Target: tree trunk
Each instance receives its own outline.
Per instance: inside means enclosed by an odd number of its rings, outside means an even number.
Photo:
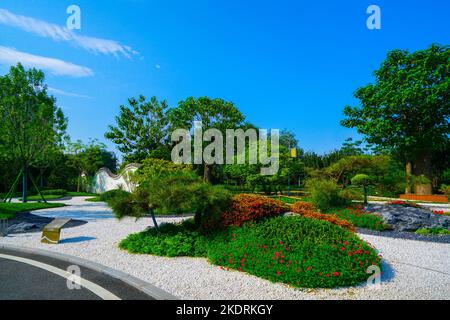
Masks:
[[[412,169],[412,165],[411,161],[407,161],[406,166],[406,183],[405,194],[410,194],[411,192],[411,183]]]
[[[367,206],[368,204],[368,190],[367,186],[364,185],[364,206]]]
[[[194,216],[194,223],[197,229],[200,228],[201,224],[202,217],[202,213],[200,212],[196,212]]]
[[[28,180],[28,165],[25,164],[23,168],[23,174],[22,179],[23,177],[22,184],[22,202],[25,203],[27,202],[27,198]]]
[[[204,175],[203,180],[208,183],[211,183],[211,177],[212,175],[211,170],[211,166],[206,164],[204,164]]]
[[[44,186],[44,170],[42,169],[40,169],[40,187],[43,188]]]
[[[414,188],[415,194],[420,195],[432,195],[432,187],[431,183],[432,179],[432,168],[431,163],[432,157],[430,151],[426,150],[419,154],[414,162],[414,174],[417,178],[422,176],[428,179],[429,183],[417,182],[414,183]]]

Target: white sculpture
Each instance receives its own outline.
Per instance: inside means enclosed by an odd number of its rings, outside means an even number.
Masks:
[[[131,192],[134,190],[135,186],[131,179],[132,174],[140,167],[140,164],[131,163],[133,164],[127,164],[120,174],[116,175],[112,173],[109,169],[105,168],[101,168],[95,175],[92,183],[91,192],[99,194],[112,190],[121,189],[125,191]]]

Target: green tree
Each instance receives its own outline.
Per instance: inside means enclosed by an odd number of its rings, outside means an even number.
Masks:
[[[47,94],[47,87],[44,83],[44,72],[33,69],[25,70],[22,64],[10,68],[9,73],[4,76],[0,77],[0,119],[3,119],[0,123],[0,152],[2,156],[19,163],[22,168],[22,200],[27,203],[28,175],[30,166],[34,165],[42,159],[44,155],[54,150],[55,146],[61,144],[67,125],[67,121],[61,109],[57,107],[55,98]]]
[[[352,185],[359,186],[363,187],[364,197],[364,205],[367,205],[368,203],[368,187],[373,184],[373,179],[367,175],[365,174],[356,174],[351,180]]]
[[[100,168],[105,167],[114,172],[117,168],[117,159],[113,153],[106,150],[106,145],[99,142],[95,138],[94,140],[90,140],[88,144],[85,144],[80,140],[69,144],[68,149],[70,155],[69,160],[69,164],[76,168],[78,172],[77,185],[77,192],[79,192],[81,187],[83,174],[89,176],[93,176]]]
[[[198,121],[202,121],[203,130],[214,129],[220,130],[225,138],[226,129],[234,129],[243,128],[248,124],[244,123],[245,117],[232,102],[228,102],[221,99],[212,99],[208,97],[195,98],[191,97],[179,102],[178,107],[171,110],[170,115],[171,122],[174,128],[186,129],[191,130],[194,126],[194,122]],[[211,182],[211,165],[203,164],[204,169],[203,176],[205,182]]]
[[[428,49],[410,53],[405,50],[396,50],[389,52],[386,59],[375,73],[375,83],[358,89],[355,93],[355,97],[361,101],[361,107],[345,107],[344,112],[346,118],[340,123],[346,127],[354,127],[361,133],[365,135],[368,142],[384,147],[397,148],[406,160],[406,167],[407,185],[412,174],[425,177],[432,181],[432,160],[433,152],[448,144],[450,128],[449,120],[450,114],[450,47],[433,44]],[[415,190],[417,194],[432,194],[431,183],[423,185],[415,184]]]
[[[167,113],[168,111],[168,105],[166,101],[158,101],[156,97],[152,97],[148,102],[142,95],[137,98],[130,98],[128,101],[129,106],[120,105],[120,114],[116,118],[116,126],[109,126],[109,130],[104,136],[116,144],[120,152],[124,153],[124,160],[127,162],[139,162],[148,157],[152,157],[170,159],[169,120]]]

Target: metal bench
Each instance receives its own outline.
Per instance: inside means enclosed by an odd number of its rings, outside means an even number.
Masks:
[[[41,240],[42,243],[51,244],[58,244],[60,240],[60,233],[63,226],[68,223],[71,219],[65,218],[56,218],[50,223],[44,227],[42,235]]]

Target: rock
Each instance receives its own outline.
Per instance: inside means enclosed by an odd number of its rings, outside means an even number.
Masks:
[[[401,205],[370,204],[366,207],[366,211],[377,213],[381,215],[385,223],[391,226],[394,231],[415,231],[421,228],[426,228],[437,227],[450,228],[450,217],[438,215],[427,209],[423,208],[410,207]]]
[[[7,232],[10,233],[23,233],[38,227],[40,227],[33,223],[29,223],[23,222],[22,223],[16,224],[14,224],[8,227]]]
[[[292,212],[287,212],[283,214],[284,217],[295,216],[299,216],[299,214]]]

